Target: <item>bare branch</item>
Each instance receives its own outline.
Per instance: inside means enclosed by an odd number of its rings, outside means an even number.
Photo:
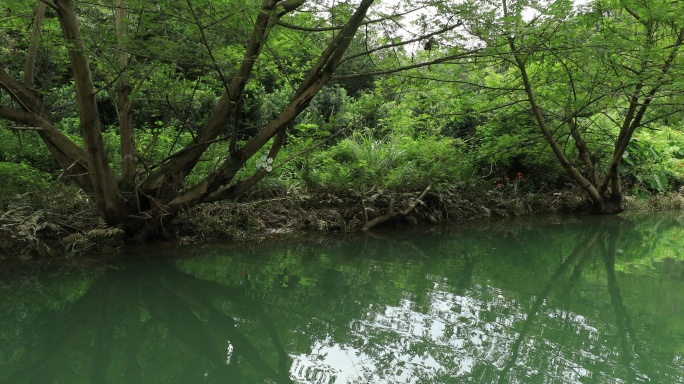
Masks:
[[[40,40],[41,28],[45,14],[46,4],[42,2],[39,2],[34,20],[32,32],[24,70],[24,85],[30,88],[33,88],[35,64]]]
[[[276,24],[285,28],[295,30],[309,32],[320,32],[335,31],[340,30],[344,28],[344,26],[316,27],[308,27],[300,26],[285,22],[279,19]],[[396,14],[389,15],[385,17],[369,20],[362,23],[361,26],[365,26],[399,18],[422,9],[428,8],[426,6],[421,6],[405,12]]]
[[[347,57],[341,62],[345,62],[362,56],[366,56],[372,53],[385,49],[408,45],[412,43],[421,41],[440,34],[447,32],[456,28],[463,25],[462,21],[460,19],[456,24],[449,26],[445,27],[441,29],[425,35],[420,36],[416,38],[408,40],[384,45],[376,47],[372,49],[353,55]]]
[[[482,48],[473,50],[453,55],[441,57],[430,61],[408,65],[385,70],[371,71],[345,75],[334,76],[332,80],[342,80],[362,77],[383,75],[387,75],[404,71],[411,69],[419,68],[439,64],[444,64],[453,62],[455,60],[476,57],[476,53],[481,52]]]
[[[210,46],[205,33],[204,28],[201,23],[194,10],[191,0],[186,0],[189,9],[192,15],[196,25],[199,31],[202,42],[214,66],[214,68],[218,73],[220,77],[222,83],[227,94],[230,93],[229,85],[226,76],[224,75],[218,62],[213,54],[213,51]]]

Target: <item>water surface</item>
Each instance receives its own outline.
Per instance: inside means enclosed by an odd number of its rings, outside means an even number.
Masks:
[[[212,245],[150,251],[165,256],[103,268],[62,269],[0,275],[0,383],[610,383],[684,383],[684,214],[661,214],[614,217],[557,218],[514,220],[454,228],[439,227],[421,231],[386,231],[365,235],[344,235],[232,245]]]

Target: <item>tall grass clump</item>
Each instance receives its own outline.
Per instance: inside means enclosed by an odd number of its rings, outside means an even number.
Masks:
[[[428,184],[436,185],[452,185],[464,182],[469,173],[469,167],[464,160],[464,151],[462,143],[456,139],[443,137],[412,137],[408,135],[388,135],[376,138],[370,131],[356,132],[326,150],[315,153],[309,161],[308,170],[303,176],[309,185],[318,188],[332,190],[350,188],[358,190],[366,190],[374,188],[383,188],[397,190],[409,190],[424,187]]]

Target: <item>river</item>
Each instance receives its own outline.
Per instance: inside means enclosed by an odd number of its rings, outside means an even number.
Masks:
[[[242,243],[169,247],[132,251],[135,260],[96,267],[61,267],[38,271],[0,271],[0,383],[478,383],[684,383],[684,213],[657,213],[610,217],[544,217],[435,227],[416,230],[387,230],[364,234],[332,235]]]

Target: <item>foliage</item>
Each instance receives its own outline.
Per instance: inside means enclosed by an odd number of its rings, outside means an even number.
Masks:
[[[22,163],[39,170],[52,173],[58,169],[57,165],[47,149],[43,144],[38,136],[33,132],[13,132],[8,129],[4,129],[0,127],[0,162]]]
[[[502,200],[507,192],[543,193],[571,189],[570,184],[581,185],[590,198],[599,201],[622,196],[621,187],[635,195],[676,192],[684,185],[682,122],[682,25],[676,15],[682,6],[595,0],[580,7],[564,0],[551,1],[543,7],[531,0],[430,1],[419,14],[398,15],[415,7],[411,2],[378,3],[346,1],[329,4],[309,0],[295,9],[283,8],[299,2],[272,1],[273,10],[262,9],[259,1],[157,1],[74,2],[79,23],[73,26],[66,15],[72,1],[54,0],[48,8],[39,39],[30,33],[36,5],[20,1],[0,7],[0,73],[0,162],[4,195],[50,188],[59,174],[91,195],[108,224],[127,229],[129,235],[156,236],[175,215],[199,204],[235,199],[258,184],[261,197],[306,190],[416,192],[431,184],[433,193],[466,189],[474,195],[492,192]],[[20,84],[31,43],[37,44],[36,73],[30,84]],[[75,49],[61,37],[64,26],[78,29],[84,49]],[[352,17],[358,10],[374,21],[366,24]],[[525,181],[510,187],[505,178],[514,180],[520,171]]]
[[[52,177],[48,174],[42,171],[36,169],[25,163],[18,163],[0,162],[0,179],[2,182],[0,185],[0,202],[9,199],[16,199],[15,195],[30,192],[38,192],[46,190],[51,186]]]
[[[665,193],[671,191],[677,191],[684,183],[684,134],[680,131],[667,127],[661,127],[641,132],[635,136],[627,150],[623,159],[625,166],[626,177],[632,177],[631,183],[634,194],[642,189],[648,192]]]
[[[339,142],[327,150],[314,154],[309,161],[309,172],[304,176],[309,183],[317,188],[345,189],[350,187],[361,190],[367,190],[373,188],[389,188],[393,190],[411,190],[420,188],[431,183],[437,186],[461,183],[468,179],[469,166],[458,160],[463,158],[463,145],[454,139],[442,137],[414,137],[398,134],[375,138],[370,131],[360,131]]]
[[[374,1],[338,5],[345,12],[325,11],[334,18],[319,16],[316,3],[273,1],[260,3],[229,0],[211,3],[164,1],[160,4],[134,0],[120,0],[112,4],[104,2],[79,3],[68,0],[56,0],[37,7],[33,33],[18,32],[14,53],[25,54],[27,68],[37,67],[34,52],[59,52],[47,61],[62,72],[55,82],[41,82],[41,76],[22,76],[21,68],[4,56],[0,62],[1,105],[0,118],[19,124],[21,129],[35,130],[65,173],[92,195],[107,223],[130,229],[142,238],[148,236],[137,230],[141,217],[155,217],[142,223],[150,234],[163,231],[163,223],[189,206],[238,196],[264,177],[262,168],[235,180],[235,176],[257,153],[268,150],[271,159],[280,151],[286,132],[334,74]],[[311,120],[326,121],[346,95],[340,88],[333,87],[321,96],[311,110]],[[34,17],[30,6],[14,4],[2,8],[2,12],[17,12],[17,19],[30,24]],[[315,24],[328,24],[319,35]],[[37,65],[42,77],[46,68]],[[4,38],[16,31],[2,32]],[[14,20],[4,24],[16,27]],[[373,54],[363,51],[359,57]],[[60,42],[60,30],[65,40]]]

